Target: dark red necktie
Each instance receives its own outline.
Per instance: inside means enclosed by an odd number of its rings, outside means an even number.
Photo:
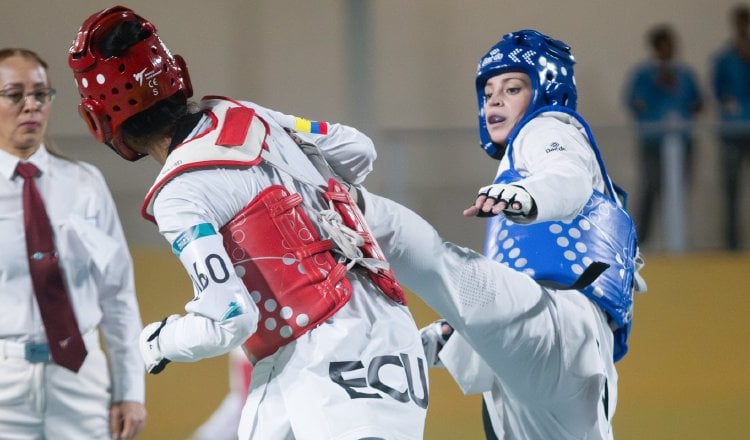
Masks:
[[[18,174],[24,178],[23,195],[24,220],[27,250],[29,258],[29,266],[32,283],[45,329],[52,358],[57,364],[75,372],[79,370],[87,353],[64,282],[53,240],[52,228],[40,194],[33,179],[38,175],[38,169],[31,163],[19,162],[16,169]]]

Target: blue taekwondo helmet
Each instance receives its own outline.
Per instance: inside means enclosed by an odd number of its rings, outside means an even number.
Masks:
[[[563,106],[575,110],[576,106],[577,96],[573,67],[575,60],[568,45],[534,30],[523,30],[506,34],[480,61],[477,68],[476,85],[478,104],[479,135],[482,148],[493,158],[501,160],[506,149],[492,142],[487,128],[484,111],[485,98],[484,87],[489,78],[508,72],[522,72],[527,74],[531,80],[532,98],[524,117],[542,107],[552,105]]]

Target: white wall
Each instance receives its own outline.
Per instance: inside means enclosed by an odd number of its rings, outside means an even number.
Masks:
[[[371,53],[367,56],[372,84],[363,85],[371,88],[376,102],[374,116],[379,127],[458,127],[475,126],[474,70],[479,57],[507,31],[534,27],[571,44],[576,55],[580,110],[595,125],[627,122],[619,101],[619,89],[630,66],[645,55],[643,34],[653,23],[671,22],[680,34],[683,58],[696,67],[702,80],[707,80],[707,58],[727,37],[726,15],[735,0],[641,0],[621,1],[569,0],[564,2],[532,0],[521,2],[482,0],[455,1],[449,0],[353,0],[368,5],[371,21]],[[353,104],[345,96],[349,88],[346,17],[347,0],[288,0],[187,2],[179,0],[134,0],[123,3],[153,21],[170,48],[187,59],[198,95],[209,93],[226,93],[250,98],[267,105],[334,120],[345,120]],[[36,50],[50,62],[52,76],[60,90],[52,127],[57,135],[84,134],[84,127],[73,110],[76,101],[66,57],[77,28],[86,16],[108,4],[100,1],[5,0],[0,40],[4,46],[25,46]]]
[[[620,1],[594,0],[543,1],[439,0],[362,0],[262,1],[218,0],[207,2],[133,0],[122,3],[154,22],[172,51],[184,56],[189,65],[197,97],[206,94],[225,94],[253,100],[261,104],[316,119],[346,122],[363,128],[380,143],[381,159],[370,186],[413,205],[451,238],[476,246],[482,231],[466,233],[466,224],[455,213],[473,197],[474,189],[492,177],[495,165],[475,146],[476,100],[473,82],[476,61],[507,31],[535,27],[574,46],[580,111],[594,127],[612,175],[636,197],[637,172],[627,116],[620,103],[620,91],[628,68],[646,55],[643,34],[655,22],[673,23],[682,42],[682,57],[697,69],[703,85],[707,86],[709,56],[728,37],[727,12],[734,0],[642,0]],[[147,159],[132,167],[88,140],[85,128],[76,111],[77,96],[67,64],[67,51],[83,18],[109,4],[99,1],[3,0],[2,46],[24,46],[38,51],[50,63],[52,79],[59,90],[49,134],[73,156],[91,161],[102,168],[117,198],[129,237],[137,244],[159,240],[149,225],[137,220],[137,205],[157,167]],[[715,185],[714,138],[707,134],[700,151],[709,161],[705,185]],[[350,20],[357,10],[370,18],[363,25]],[[707,126],[712,120],[711,107],[702,120]],[[711,247],[712,238],[697,245]],[[704,227],[717,230],[715,223]]]

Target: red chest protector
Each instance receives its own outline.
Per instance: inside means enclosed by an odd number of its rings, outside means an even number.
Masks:
[[[364,244],[360,247],[364,256],[385,262],[387,261],[378,244],[375,240],[367,224],[361,211],[345,187],[339,182],[331,178],[328,183],[328,189],[323,196],[332,203],[335,210],[342,218],[343,224],[358,233],[362,238]],[[401,304],[406,305],[406,297],[392,270],[388,268],[375,271],[368,271],[368,275],[384,294],[394,301]]]
[[[247,288],[260,313],[258,330],[243,344],[252,361],[260,360],[323,322],[348,302],[352,294],[351,284],[346,278],[347,268],[335,258],[332,240],[322,240],[311,220],[302,207],[302,197],[281,185],[272,185],[264,190],[220,230],[224,240],[224,245],[237,273]],[[192,169],[221,166],[246,167],[255,165],[261,161],[269,130],[266,122],[256,115],[254,110],[232,101],[209,102],[213,126],[208,132],[181,145],[171,153],[156,183],[147,196],[142,209],[145,217],[153,221],[153,201],[160,188],[174,176]],[[373,237],[361,212],[342,184],[331,178],[325,196],[342,218],[342,223],[358,233],[365,242],[360,248],[365,257],[386,261]],[[397,303],[405,304],[405,296],[391,269],[379,269],[368,274],[382,292]]]
[[[348,302],[352,294],[352,287],[345,277],[347,270],[345,266],[336,262],[331,253],[332,243],[327,240],[320,240],[316,230],[301,207],[302,199],[298,193],[291,194],[284,186],[274,185],[261,192],[252,202],[220,230],[224,240],[224,245],[237,272],[241,277],[260,312],[259,328],[244,344],[247,351],[257,360],[269,355],[282,346],[320,324]]]

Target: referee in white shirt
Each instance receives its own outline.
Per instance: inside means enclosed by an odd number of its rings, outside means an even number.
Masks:
[[[112,197],[100,172],[91,165],[62,158],[45,147],[43,140],[55,91],[49,85],[46,63],[34,52],[24,49],[0,49],[0,231],[0,389],[0,437],[4,439],[133,439],[145,424],[144,389],[144,372],[137,345],[141,322],[135,294],[132,263]],[[29,222],[42,225],[43,213],[30,217],[26,194],[25,180],[31,180],[42,200],[51,227],[54,244],[51,252],[33,252],[29,240],[38,240],[37,233],[27,233]],[[49,343],[52,330],[64,316],[62,303],[56,302],[44,314],[44,288],[51,278],[62,279],[61,288],[65,305],[72,303],[73,335],[59,341],[60,349]],[[29,268],[48,257],[56,274],[40,281]],[[61,361],[57,353],[75,345],[75,341],[82,341],[73,357],[73,366]],[[26,178],[19,171],[29,166],[33,174]],[[100,330],[106,349],[106,357],[99,343]]]

